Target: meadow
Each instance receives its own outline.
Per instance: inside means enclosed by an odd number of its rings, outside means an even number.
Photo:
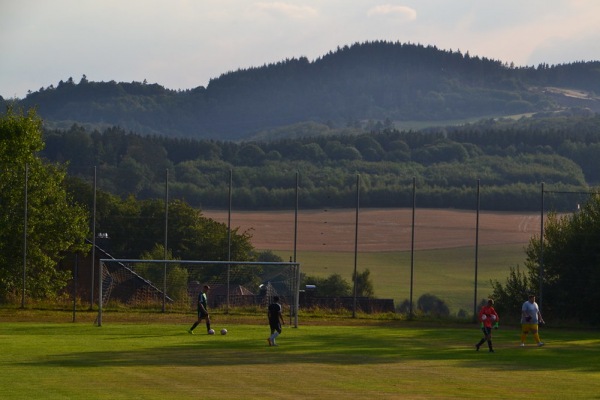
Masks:
[[[474,211],[446,209],[418,209],[415,213],[414,243],[412,236],[412,209],[361,209],[356,223],[356,209],[330,209],[326,210],[301,210],[298,216],[296,260],[301,263],[302,274],[324,278],[336,272],[351,284],[355,260],[359,272],[369,269],[376,297],[393,299],[396,306],[411,296],[411,255],[413,303],[423,294],[432,294],[443,300],[448,306],[452,315],[456,315],[462,310],[471,313],[474,307],[476,251],[476,215]],[[510,267],[523,266],[525,259],[525,248],[531,238],[539,232],[540,218],[537,213],[499,212],[480,212],[477,254],[477,297],[480,301],[491,294],[491,279],[504,283]],[[294,213],[287,211],[236,211],[231,214],[231,225],[251,234],[253,243],[258,250],[271,250],[285,261],[293,257],[294,225]],[[203,214],[226,224],[230,216],[224,210],[205,210]]]
[[[453,316],[461,310],[473,312],[475,269],[475,250],[471,247],[458,248],[422,250],[415,252],[412,271],[413,287],[413,303],[423,294],[433,294],[443,300],[448,306]],[[411,268],[410,251],[402,252],[372,252],[359,254],[357,258],[357,268],[359,272],[369,268],[375,292],[377,298],[393,298],[396,305],[410,297]],[[508,275],[509,266],[523,265],[525,254],[522,244],[484,245],[479,250],[477,272],[478,280],[477,291],[479,300],[489,297],[492,292],[490,280],[498,280],[503,283]],[[301,272],[309,276],[326,277],[334,273],[339,274],[350,284],[354,266],[354,254],[346,252],[298,252],[297,256],[301,263]],[[276,252],[283,257],[285,252]]]
[[[276,347],[269,347],[266,341],[268,327],[261,320],[241,322],[231,315],[213,315],[213,326],[218,330],[224,326],[230,331],[226,336],[186,333],[194,315],[159,317],[141,315],[137,321],[130,315],[127,322],[120,321],[120,316],[107,313],[102,327],[95,327],[87,315],[80,316],[81,322],[56,322],[70,319],[69,313],[48,314],[41,311],[0,309],[0,397],[10,399],[173,399],[192,398],[215,399],[334,399],[456,399],[460,398],[503,399],[600,399],[600,339],[595,332],[544,328],[542,334],[547,346],[539,348],[533,345],[531,337],[525,348],[518,347],[518,329],[506,326],[494,332],[495,353],[473,349],[481,334],[474,324],[461,325],[407,321],[363,320],[348,319],[334,324],[322,318],[318,322],[302,320],[298,328],[285,327]],[[37,322],[13,322],[20,319]]]

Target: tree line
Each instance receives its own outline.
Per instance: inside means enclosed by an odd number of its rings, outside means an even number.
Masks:
[[[356,177],[360,177],[361,207],[409,207],[412,203],[412,182],[416,182],[419,206],[437,208],[474,208],[478,180],[481,186],[481,208],[493,210],[538,210],[541,182],[556,190],[578,192],[588,190],[600,181],[600,171],[597,156],[600,145],[600,115],[569,115],[515,121],[491,120],[465,126],[427,131],[401,131],[384,128],[370,132],[329,129],[323,134],[323,126],[316,128],[321,134],[267,141],[237,142],[139,135],[116,127],[90,132],[78,124],[67,130],[48,130],[43,134],[46,146],[39,154],[53,162],[68,162],[68,174],[90,182],[93,168],[97,167],[98,187],[123,198],[130,195],[142,199],[163,198],[167,179],[171,198],[184,200],[195,208],[227,208],[231,181],[233,207],[240,209],[288,209],[294,207],[297,189],[301,208],[355,207]],[[572,198],[558,199],[550,206],[558,210],[573,208]]]

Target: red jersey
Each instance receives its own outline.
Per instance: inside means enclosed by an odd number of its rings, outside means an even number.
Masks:
[[[478,316],[479,320],[479,321],[483,323],[484,327],[492,327],[495,323],[499,321],[499,317],[497,313],[493,307],[485,305],[481,309]],[[485,315],[485,319],[481,318]]]

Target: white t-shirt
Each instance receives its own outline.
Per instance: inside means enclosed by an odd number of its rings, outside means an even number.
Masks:
[[[521,319],[521,323],[524,324],[537,324],[539,323],[538,316],[539,308],[537,303],[535,302],[532,303],[528,301],[527,301],[523,303],[522,310],[523,311]],[[524,314],[531,316],[531,320],[527,322],[525,318]]]

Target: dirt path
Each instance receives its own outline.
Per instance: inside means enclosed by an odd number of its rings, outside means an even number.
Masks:
[[[297,244],[297,251],[353,251],[355,244],[356,220],[356,210],[345,209],[341,210],[316,210],[300,211],[298,215]],[[414,248],[418,250],[426,249],[474,246],[476,239],[476,213],[472,211],[430,209],[420,209],[415,212]],[[412,237],[412,209],[361,209],[358,216],[358,249],[362,252],[397,251],[410,250]],[[294,246],[294,210],[273,212],[235,211],[231,213],[231,226],[242,231],[249,231],[253,237],[252,242],[258,250],[291,250]],[[526,245],[533,235],[539,235],[540,227],[540,214],[530,213],[479,212],[479,245],[519,243]],[[228,211],[204,210],[203,214],[220,222],[227,223]]]

